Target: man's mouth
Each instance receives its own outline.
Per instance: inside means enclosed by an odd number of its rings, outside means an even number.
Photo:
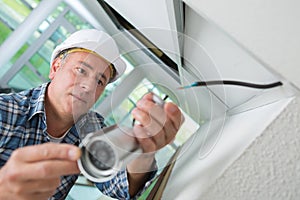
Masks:
[[[81,96],[76,94],[72,94],[72,97],[84,103],[87,103],[87,101],[82,98],[81,97]]]

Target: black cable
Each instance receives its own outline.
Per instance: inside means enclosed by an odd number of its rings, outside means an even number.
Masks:
[[[259,89],[267,89],[284,85],[280,81],[268,84],[259,84],[246,82],[229,80],[216,80],[212,81],[201,81],[195,82],[189,85],[178,88],[181,89],[185,89],[193,87],[203,86],[218,85],[233,85],[247,87]]]

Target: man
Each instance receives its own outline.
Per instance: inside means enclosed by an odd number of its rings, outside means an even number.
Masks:
[[[76,32],[54,50],[51,60],[51,68],[49,76],[51,81],[40,86],[17,94],[0,95],[0,200],[37,199],[64,199],[75,182],[79,171],[76,160],[82,155],[78,146],[80,142],[80,132],[91,124],[100,128],[104,126],[103,119],[99,114],[89,111],[104,90],[107,84],[117,79],[125,70],[125,65],[119,56],[118,48],[112,38],[105,33],[94,29],[89,29]],[[152,101],[152,94],[146,94],[137,104],[137,108],[133,110],[132,115],[139,123],[134,126],[134,133],[143,151],[148,156],[141,156],[130,163],[125,170],[121,171],[110,181],[103,183],[96,183],[102,192],[115,198],[122,199],[128,199],[133,197],[141,191],[146,183],[151,177],[151,171],[154,161],[154,152],[169,143],[173,140],[181,124],[181,113],[177,106],[171,103],[166,103],[162,109]]]

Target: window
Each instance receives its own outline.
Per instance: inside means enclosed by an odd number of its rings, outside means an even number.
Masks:
[[[50,65],[50,60],[52,52],[56,46],[60,43],[69,35],[78,29],[91,28],[92,26],[75,13],[66,3],[60,3],[58,7],[41,23],[37,30],[33,31],[32,35],[19,51],[12,57],[8,63],[1,68],[0,76],[1,80],[0,84],[3,86],[10,87],[17,91],[26,89],[40,85],[41,83],[49,81],[48,76]],[[0,39],[1,45],[9,35],[17,28],[19,24],[23,22],[33,9],[37,6],[40,1],[36,0],[18,0],[10,1],[6,0],[0,2],[1,7],[0,10],[0,30],[1,34]]]
[[[32,10],[34,8],[39,4],[40,0],[29,0],[25,1],[15,0],[4,0],[0,1],[0,45],[4,42],[6,38],[8,38],[13,31],[19,26],[19,24],[23,22],[30,13]],[[26,43],[15,55],[11,60],[9,63],[2,67],[0,74],[1,78],[5,73],[20,56],[28,47]],[[30,41],[32,41],[31,38]]]

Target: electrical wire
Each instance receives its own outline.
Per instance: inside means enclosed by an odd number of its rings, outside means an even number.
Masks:
[[[192,84],[180,87],[177,89],[186,89],[194,87],[204,86],[217,85],[231,85],[247,87],[259,89],[267,89],[280,86],[284,85],[280,81],[272,83],[266,84],[259,84],[246,82],[229,80],[214,80],[212,81],[200,81],[192,83]]]

